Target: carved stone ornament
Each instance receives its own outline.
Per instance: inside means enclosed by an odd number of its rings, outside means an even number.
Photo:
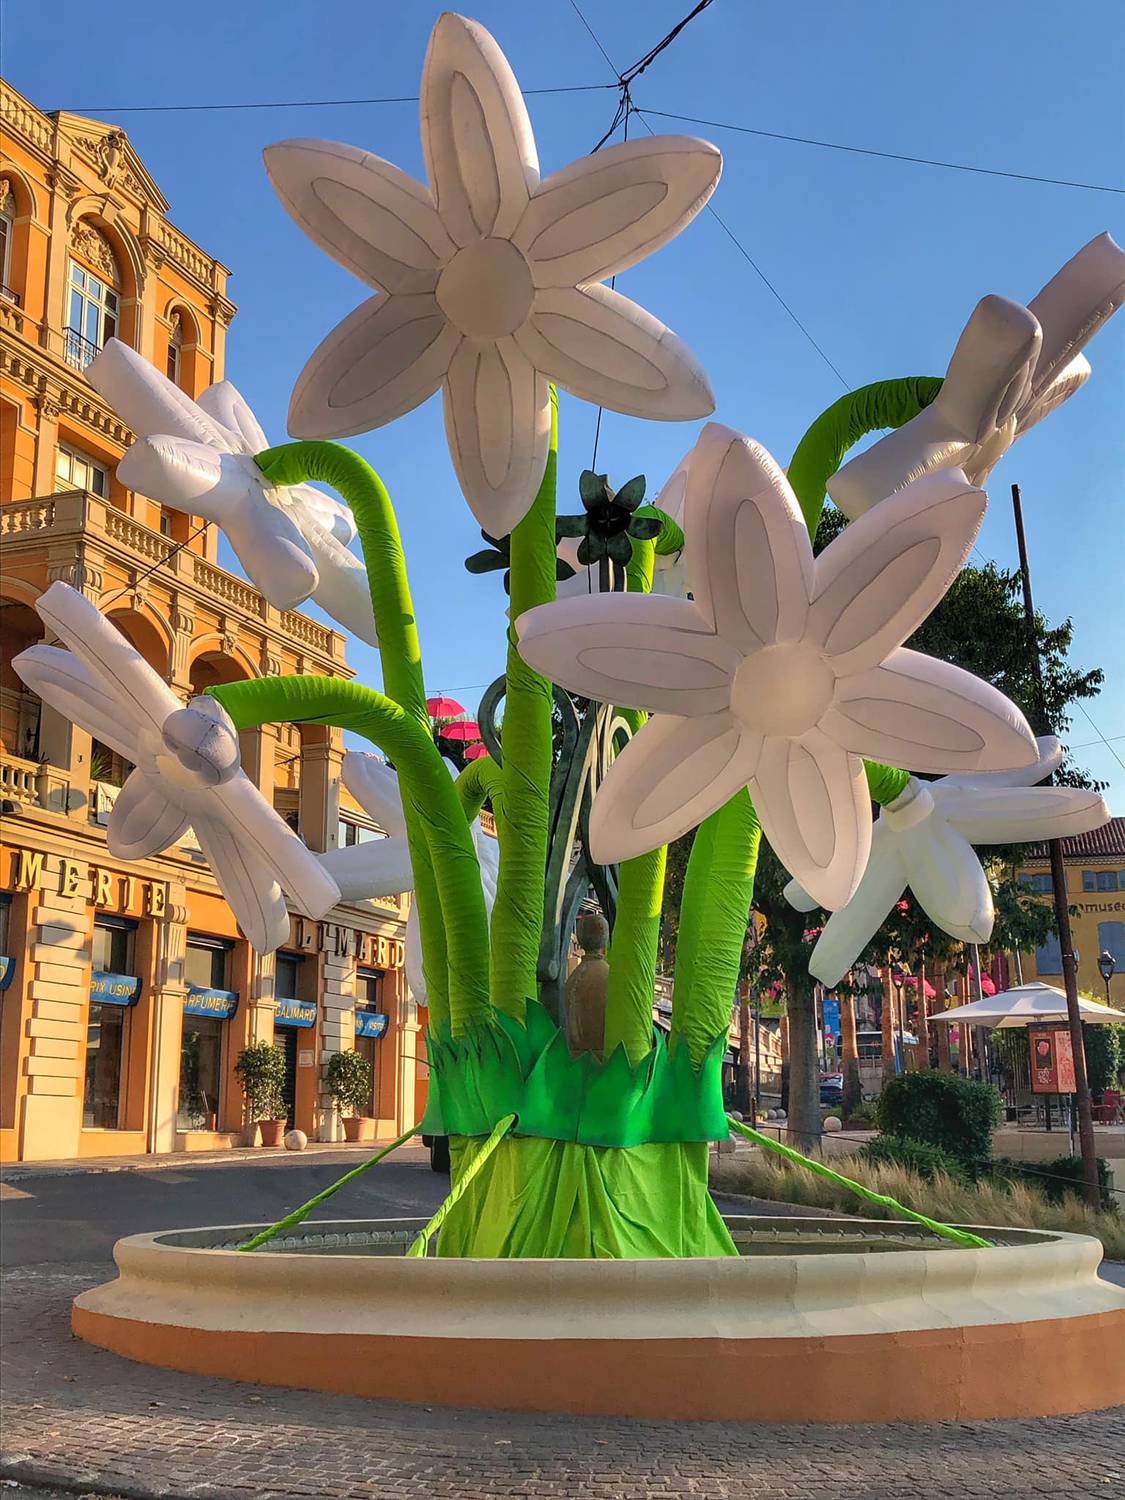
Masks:
[[[83,220],[74,227],[71,236],[71,245],[74,252],[79,256],[85,259],[116,285],[118,278],[117,265],[108,242],[95,226]]]

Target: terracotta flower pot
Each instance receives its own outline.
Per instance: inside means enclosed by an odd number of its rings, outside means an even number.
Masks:
[[[357,1116],[350,1116],[343,1119],[345,1138],[348,1142],[358,1142],[371,1139],[373,1134],[373,1121],[367,1117]]]
[[[261,1131],[262,1145],[266,1147],[277,1147],[282,1144],[286,1126],[286,1120],[263,1120],[259,1122]]]
[[[259,1144],[259,1122],[253,1121],[243,1127],[240,1136],[240,1143],[243,1147],[254,1148]]]

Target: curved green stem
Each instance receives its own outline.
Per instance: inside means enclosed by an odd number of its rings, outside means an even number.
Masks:
[[[740,970],[753,891],[761,832],[748,792],[743,790],[701,824],[696,834],[684,883],[671,1030],[673,1040],[684,1039],[694,1063],[699,1064],[716,1037],[728,1029]]]
[[[865,760],[864,767],[872,799],[881,806],[893,801],[902,793],[910,779],[910,773],[896,768]]]
[[[498,765],[489,758],[482,758],[468,763],[456,779],[455,787],[467,820],[470,824],[480,813],[486,801],[492,801],[495,816],[498,802],[502,802],[503,786],[503,773]]]
[[[351,507],[363,550],[387,696],[429,731],[420,643],[401,538],[389,493],[378,474],[361,456],[339,444],[319,441],[298,441],[265,450],[254,460],[272,483],[285,487],[314,480],[332,485]],[[422,952],[431,1020],[447,1012],[449,1003],[449,957],[445,914],[441,906],[434,869],[428,856],[428,842],[412,810],[418,799],[408,766],[399,768],[422,945]]]
[[[826,496],[826,483],[840,466],[847,451],[866,434],[886,428],[897,428],[915,416],[935,399],[943,382],[939,377],[909,377],[873,383],[843,396],[816,419],[799,442],[787,471],[789,481],[800,503],[811,537],[815,537]]]
[[[504,710],[501,738],[503,754],[503,823],[498,822],[501,850],[496,899],[492,919],[491,975],[493,1004],[517,1019],[523,1019],[527,1001],[538,996],[537,965],[543,919],[549,828],[549,799],[552,764],[552,685],[523,662],[517,650],[515,623],[525,611],[554,599],[556,558],[555,519],[558,426],[556,393],[552,387],[550,448],[542,484],[528,513],[512,532],[510,548],[510,609]]]
[[[488,1019],[490,1014],[487,962],[488,930],[479,867],[470,830],[454,786],[426,726],[390,698],[356,683],[314,675],[233,682],[209,689],[241,730],[268,722],[320,723],[336,726],[362,735],[390,756],[398,768],[405,815],[413,821],[434,878],[446,926],[449,955],[449,1000],[435,1009],[436,996],[430,995],[430,1025],[435,1030],[447,1018],[455,1036]]]

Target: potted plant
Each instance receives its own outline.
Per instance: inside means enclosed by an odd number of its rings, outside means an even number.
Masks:
[[[361,1113],[371,1100],[372,1070],[369,1060],[354,1049],[333,1053],[326,1067],[324,1082],[326,1091],[333,1100],[342,1115],[346,1140],[353,1142],[362,1139],[367,1121]]]
[[[248,1145],[254,1144],[256,1125],[260,1124],[262,1145],[277,1146],[281,1144],[286,1121],[283,1094],[285,1066],[283,1055],[269,1042],[261,1041],[248,1046],[240,1053],[235,1069],[244,1096],[248,1123]]]

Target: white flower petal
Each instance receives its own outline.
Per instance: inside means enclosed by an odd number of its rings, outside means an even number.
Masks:
[[[810,895],[796,879],[790,879],[783,889],[783,895],[788,904],[795,910],[806,913],[818,909],[819,904],[814,897]]]
[[[326,530],[342,545],[347,546],[353,541],[357,533],[355,519],[349,507],[335,497],[316,489],[310,483],[285,487],[279,493],[283,504],[291,513],[296,524],[302,532],[310,519]]]
[[[939,804],[941,814],[973,844],[1028,842],[1068,837],[1104,826],[1112,815],[1098,792],[1059,786],[1013,787],[989,789],[953,788],[942,794]]]
[[[712,620],[719,635],[747,653],[773,643],[798,641],[804,633],[814,578],[813,556],[807,529],[799,505],[778,465],[761,445],[718,423],[706,425],[691,455],[685,510],[685,547],[689,587],[699,608]]]
[[[405,838],[407,829],[397,775],[394,770],[376,756],[368,752],[347,751],[344,756],[341,773],[345,787],[356,798],[367,813],[392,837]]]
[[[224,380],[207,387],[199,396],[197,404],[208,416],[223,427],[233,440],[231,450],[254,456],[270,446],[264,432],[246,401],[232,382]]]
[[[381,158],[353,146],[330,141],[302,139],[268,146],[263,154],[270,181],[287,210],[302,228],[330,256],[366,283],[388,293],[433,292],[441,264],[457,249],[445,229],[428,191],[416,180]]]
[[[124,484],[158,500],[219,524],[252,582],[279,609],[293,608],[310,596],[317,583],[317,570],[301,532],[280,506],[271,504],[265,493],[265,480],[249,457],[233,455],[172,437],[154,436],[136,443],[118,464],[118,476]]]
[[[269,953],[290,939],[290,918],[281,888],[255,847],[244,846],[239,836],[219,819],[196,814],[192,820],[195,833],[205,858],[250,945],[259,953]]]
[[[462,247],[480,237],[510,237],[540,180],[533,132],[518,84],[507,60],[491,35],[477,23],[447,11],[434,26],[424,64],[421,91],[421,129],[424,158],[439,214],[447,230]]]
[[[408,846],[405,838],[386,838],[366,842],[319,855],[319,863],[339,887],[341,898],[345,900],[361,900],[381,896],[394,896],[413,889],[414,883]]]
[[[447,321],[432,294],[377,296],[365,302],[330,332],[309,358],[294,387],[289,410],[289,431],[297,438],[337,439],[380,427],[420,405],[439,388],[462,337]]]
[[[697,826],[747,784],[756,767],[761,744],[760,737],[745,733],[728,714],[689,719],[660,715],[649,720],[615,760],[594,799],[590,819],[590,853],[598,863],[615,863],[646,853],[677,838]]]
[[[730,705],[731,678],[739,663],[739,654],[710,631],[702,614],[691,602],[655,595],[616,593],[594,593],[540,606],[524,614],[516,623],[520,656],[540,674],[570,690],[605,703],[675,715],[697,716],[724,712]]]
[[[52,585],[36,600],[36,611],[96,677],[103,694],[110,694],[117,704],[117,713],[123,713],[159,736],[168,714],[182,708],[180,700],[120,631],[89,600],[60,580]]]
[[[849,525],[815,561],[815,593],[809,612],[809,636],[824,646],[838,674],[874,667],[919,627],[944,595],[969,554],[985,513],[987,496],[969,484],[960,470],[944,470],[915,481]]]
[[[1000,787],[1031,787],[1046,779],[1060,766],[1065,753],[1060,741],[1054,734],[1036,737],[1037,757],[1035,761],[1020,767],[998,771],[948,775],[931,784],[929,789],[936,800],[944,802],[947,791],[958,788],[966,788],[977,791],[988,791]]]
[[[1016,437],[1021,436],[1070,398],[1086,383],[1092,372],[1090,364],[1084,355],[1079,354],[1057,372],[1053,379],[1034,394],[1021,408],[1017,418]],[[978,481],[983,482],[984,475]]]
[[[634,302],[607,287],[598,284],[576,288],[538,291],[530,320],[513,335],[531,362],[572,394],[615,411],[655,420],[690,420],[708,416],[714,409],[714,397],[705,371],[686,345],[666,326]]]
[[[244,773],[240,772],[231,780],[206,793],[204,805],[209,822],[221,817],[243,848],[253,852],[273,874],[301,912],[313,919],[323,917],[339,899],[339,891],[331,877],[320,866],[316,858],[281,818]]]
[[[512,239],[531,261],[536,287],[573,287],[581,283],[605,280],[637,263],[675,237],[704,206],[718,182],[723,160],[717,147],[692,137],[656,136],[618,144],[582,158],[541,182]]]
[[[95,676],[72,651],[37,643],[13,658],[12,667],[23,682],[46,703],[126,760],[132,762],[137,758],[140,718],[133,706],[104,690],[100,676]]]
[[[864,874],[851,899],[831,915],[815,944],[809,963],[809,974],[829,986],[834,986],[853,965],[902,896],[907,884],[907,877],[897,842],[883,821],[878,819],[873,828],[871,850]]]
[[[178,843],[188,828],[190,821],[181,807],[172,802],[158,780],[140,769],[133,769],[114,801],[107,824],[107,848],[114,857],[135,860],[149,858]]]
[[[135,350],[117,339],[110,339],[84,371],[85,378],[139,438],[163,434],[214,447],[219,451],[233,451],[231,440],[224,427],[212,419],[200,406]]]
[[[862,761],[815,730],[796,740],[766,738],[749,791],[765,835],[781,863],[821,905],[832,911],[846,904],[853,895],[866,867],[871,841],[870,797]]]
[[[529,510],[545,472],[550,436],[550,399],[547,379],[534,368],[512,339],[506,338],[495,344],[464,341],[449,365],[444,394],[445,424],[449,448],[461,488],[479,524],[492,535],[506,536]]]
[[[312,553],[318,574],[318,582],[311,598],[347,631],[373,646],[378,646],[368,575],[360,559],[309,516],[305,522],[304,537]]]
[[[1125,301],[1125,253],[1107,232],[1093,239],[1068,261],[1030,302],[1029,309],[1042,327],[1042,346],[1033,376],[1033,397],[1038,398]]]
[[[991,890],[978,857],[966,839],[940,816],[932,814],[925,821],[899,835],[911,891],[932,921],[952,937],[965,943],[986,943],[990,938],[995,916]]]
[[[1032,763],[1037,757],[1036,741],[1021,711],[999,691],[961,668],[900,647],[879,667],[838,680],[834,704],[821,721],[821,727],[848,750],[916,771],[948,771],[1001,770]]]

